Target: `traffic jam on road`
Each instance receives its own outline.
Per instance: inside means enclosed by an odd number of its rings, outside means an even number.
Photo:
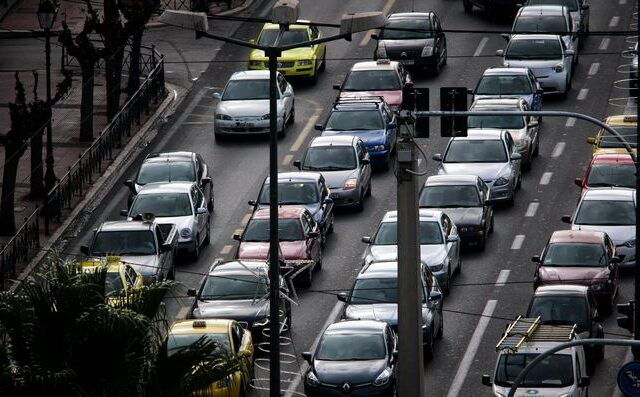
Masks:
[[[596,106],[587,106],[585,99],[600,70],[626,60],[596,54],[608,36],[589,36],[591,26],[602,32],[607,22],[593,14],[586,0],[531,0],[513,10],[509,20],[493,24],[497,1],[463,0],[455,13],[439,3],[433,11],[391,12],[395,1],[388,2],[386,26],[362,39],[358,62],[331,62],[351,51],[325,44],[283,52],[277,63],[277,132],[284,151],[277,181],[265,177],[266,151],[249,145],[270,133],[268,58],[260,51],[250,52],[243,68],[230,66],[226,77],[204,100],[213,117],[210,124],[185,124],[177,139],[156,147],[130,175],[120,218],[102,221],[81,251],[91,259],[117,255],[127,266],[120,289],[176,278],[188,289],[175,323],[168,336],[169,352],[203,335],[218,340],[233,354],[245,359],[247,367],[209,387],[213,395],[259,395],[268,353],[269,296],[270,186],[277,182],[280,257],[283,267],[279,307],[283,346],[293,346],[290,364],[298,378],[283,385],[290,395],[323,396],[396,396],[396,367],[403,358],[398,356],[398,216],[396,211],[394,165],[404,91],[419,86],[469,86],[470,111],[497,111],[496,115],[468,116],[468,136],[418,141],[431,158],[419,161],[428,172],[418,193],[423,346],[428,395],[505,395],[520,371],[540,353],[560,343],[582,338],[628,337],[615,323],[615,305],[629,296],[632,283],[625,269],[635,267],[635,164],[625,145],[606,131],[585,123],[580,135],[568,133],[577,120],[535,116],[503,115],[508,112],[551,109],[580,112],[602,120],[621,134],[635,153],[637,144],[636,69],[622,79],[629,79],[627,109],[610,106],[612,78],[591,89],[592,95],[603,96]],[[610,352],[602,346],[578,346],[559,351],[540,362],[522,383],[515,395],[580,396],[609,394],[614,387],[611,374],[623,363],[623,351]],[[475,51],[479,54],[492,45],[494,57],[459,57],[462,37],[445,32],[460,15],[485,30],[507,31],[493,41],[483,37]],[[279,39],[287,45],[323,37],[322,30],[302,19]],[[266,23],[254,40],[266,46],[275,40],[279,26]],[[242,167],[244,144],[259,164],[243,175],[228,169]],[[627,46],[637,68],[637,46]],[[204,136],[189,144],[189,133]]]

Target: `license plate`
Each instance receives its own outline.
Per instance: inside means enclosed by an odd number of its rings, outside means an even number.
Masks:
[[[407,59],[409,60],[401,60],[400,62],[405,65],[412,65],[416,62],[412,59]]]

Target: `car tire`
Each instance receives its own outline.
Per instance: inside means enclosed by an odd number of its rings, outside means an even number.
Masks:
[[[463,0],[463,5],[464,11],[468,13],[472,12],[473,6],[470,0]]]
[[[433,74],[434,76],[438,76],[440,73],[440,63],[441,61],[439,55],[437,55],[435,59],[433,70]]]
[[[283,122],[283,126],[281,130],[277,132],[278,138],[284,138],[286,134],[286,122]]]
[[[433,332],[431,329],[428,335],[427,340],[428,341],[425,341],[423,346],[424,358],[425,361],[430,361],[433,359],[434,353],[434,337]]]
[[[459,255],[458,265],[456,269],[455,273],[460,274],[461,274],[462,268],[462,259]]]
[[[295,100],[292,104],[292,109],[289,116],[288,123],[289,124],[294,124],[295,120]]]
[[[520,190],[522,186],[522,172],[520,172],[518,178],[515,188],[515,190]]]
[[[172,265],[167,274],[165,278],[165,279],[170,280],[175,280],[175,267],[176,266]]]
[[[313,75],[312,77],[311,75],[309,80],[312,86],[315,86],[317,84],[318,80],[318,70],[315,70]]]
[[[447,278],[446,285],[442,288],[446,296],[447,295],[450,293],[451,280],[452,276],[451,271],[451,265],[450,263],[448,269],[447,274]]]
[[[514,206],[515,202],[516,193],[516,189],[514,189],[510,198],[510,199],[507,200],[507,206],[510,207]]]
[[[370,197],[372,193],[372,187],[371,182],[370,180],[366,191],[365,194],[366,197]]]
[[[596,362],[595,357],[593,350],[592,349],[589,355],[586,359],[586,371],[589,376],[593,375],[595,371],[595,366]]]
[[[362,193],[359,195],[359,199],[355,206],[354,206],[356,211],[358,212],[362,212],[364,209],[364,198],[366,194],[367,193]]]
[[[332,234],[334,231],[334,215],[332,211],[331,217],[330,224],[329,222],[329,227],[327,229],[327,234]]]
[[[491,218],[490,223],[489,233],[493,233],[494,231],[494,218],[492,214]]]
[[[316,264],[315,265],[314,270],[320,270],[322,269],[323,261],[323,253],[321,249],[320,251],[320,255]]]
[[[326,48],[325,46],[325,51],[322,58],[320,67],[318,68],[318,72],[324,72],[326,68]]]
[[[192,252],[191,253],[190,258],[192,262],[196,262],[199,258],[200,250],[200,238],[198,233],[194,241],[194,248]]]
[[[210,245],[211,240],[210,235],[210,220],[208,220],[206,226],[206,233],[205,238],[203,242],[204,245]]]
[[[443,336],[443,328],[444,318],[442,318],[440,322],[440,325],[438,331],[436,335],[436,339],[441,339]]]

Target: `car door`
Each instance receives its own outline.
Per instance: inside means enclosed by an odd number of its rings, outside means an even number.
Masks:
[[[453,273],[453,267],[458,266],[459,262],[459,236],[457,241],[448,242],[448,238],[451,236],[458,236],[457,228],[451,220],[446,214],[442,214],[441,221],[441,227],[444,233],[446,248],[447,246],[447,253],[449,264],[451,268],[451,273]]]
[[[538,82],[537,79],[530,69],[527,69],[527,74],[532,88],[533,96],[533,100],[531,106],[532,110],[538,111],[542,110],[542,92],[543,92],[542,88]]]
[[[605,235],[605,249],[608,257],[607,260],[609,264],[610,274],[609,279],[612,284],[614,288],[614,294],[617,292],[619,284],[619,263],[611,263],[611,259],[615,254],[615,246],[608,235]]]
[[[420,276],[422,281],[422,285],[424,297],[425,302],[423,302],[423,306],[427,308],[431,314],[433,330],[438,330],[442,321],[442,311],[441,305],[442,299],[438,300],[431,300],[430,297],[431,292],[434,290],[433,279],[431,272],[425,269],[423,272],[420,272]]]
[[[333,200],[328,200],[330,193],[323,176],[320,176],[318,183],[318,188],[320,199],[322,211],[322,216],[320,222],[322,228],[325,233],[330,225],[333,208]]]
[[[533,116],[525,116],[526,128],[526,133],[531,143],[530,150],[534,150],[536,146],[537,142],[539,129],[539,125],[537,119]],[[521,100],[521,111],[527,111],[531,110],[525,100]]]
[[[286,80],[282,74],[278,73],[277,78],[277,84],[279,92],[279,98],[283,105],[285,113],[285,118],[290,116],[293,105],[293,91],[291,86]]]
[[[387,137],[389,144],[390,152],[394,149],[396,144],[397,130],[397,122],[396,117],[394,113],[389,106],[385,103],[383,103],[382,108],[383,113],[383,117],[385,121],[385,128],[387,132]],[[393,124],[395,126],[392,128],[388,128],[389,124]]]
[[[190,193],[196,219],[197,227],[197,232],[200,238],[200,242],[204,238],[206,233],[207,221],[208,213],[204,214],[198,214],[198,209],[207,207],[204,200],[204,196],[202,192],[197,186],[193,185],[191,188]]]
[[[312,217],[308,211],[304,211],[300,220],[302,223],[303,229],[305,236],[306,248],[307,254],[309,259],[313,260],[314,264],[317,263],[320,257],[321,244],[319,235],[320,231],[319,227]],[[313,237],[309,237],[309,233],[317,232],[319,236]]]
[[[439,57],[438,59],[443,59],[446,55],[447,50],[446,47],[446,39],[439,20],[437,16],[434,13],[433,18],[432,26],[434,27],[435,40],[434,38],[435,44],[435,49]]]
[[[518,151],[517,150],[514,145],[513,140],[509,132],[505,131],[504,136],[504,142],[507,153],[509,157],[511,178],[512,185],[515,189],[515,185],[519,174],[520,165],[520,161],[516,160],[512,160],[511,156]]]
[[[486,184],[481,178],[477,178],[477,187],[483,208],[483,225],[485,225],[485,233],[487,233],[491,226],[492,208],[488,203],[489,197],[489,190]]]
[[[364,164],[364,160],[369,160],[369,155],[363,142],[361,139],[358,139],[356,146],[356,153],[358,158],[359,172],[359,176],[360,184],[365,190],[369,185],[370,181],[372,172],[370,163]]]

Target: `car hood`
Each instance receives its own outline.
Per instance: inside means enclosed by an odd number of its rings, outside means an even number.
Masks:
[[[394,303],[381,303],[377,304],[347,305],[344,316],[349,319],[370,320],[384,321],[391,326],[396,326],[398,322],[398,305]],[[428,314],[428,310],[423,303],[422,311],[423,315],[423,319],[426,319]]]
[[[476,225],[480,225],[482,221],[483,211],[483,207],[473,207],[471,208],[437,208],[440,210],[444,211],[458,227],[462,225],[467,225],[471,226]]]
[[[377,91],[342,91],[340,94],[340,98],[349,98],[367,96],[382,96],[387,104],[391,106],[397,106],[401,105],[402,101],[402,90],[384,91]]]
[[[303,47],[283,51],[280,57],[278,57],[278,61],[284,61],[305,59],[309,59],[313,57],[314,52],[312,47]],[[250,60],[257,60],[268,61],[268,56],[267,58],[263,50],[255,50],[251,51],[250,56]]]
[[[293,207],[301,207],[301,206],[307,209],[314,217],[315,219],[316,212],[317,214],[321,207],[321,203],[312,203],[310,204],[298,204],[284,205],[280,205],[280,207],[286,207],[290,206]],[[269,208],[269,204],[258,204],[257,209]],[[318,220],[317,218],[316,221]]]
[[[260,117],[269,113],[269,100],[234,100],[224,101],[220,100],[216,108],[216,114],[225,114],[232,117]],[[278,100],[278,111],[280,114],[282,106]]]
[[[313,369],[319,381],[323,383],[331,384],[340,386],[346,382],[353,384],[370,383],[374,381],[387,366],[386,360],[375,360],[339,361],[314,360],[313,365]]]
[[[483,99],[490,98],[488,99],[499,98],[521,98],[525,100],[530,107],[534,106],[533,105],[533,94],[524,94],[520,95],[508,94],[490,94],[492,95],[486,94],[474,94],[473,97],[472,102],[479,99]]]
[[[572,226],[572,230],[589,230],[606,232],[612,240],[615,245],[619,245],[624,243],[630,240],[635,239],[635,225],[614,226],[600,225],[579,225],[575,224]]]
[[[321,173],[324,177],[327,185],[330,189],[339,188],[343,187],[345,181],[350,178],[357,178],[358,174],[357,168],[352,170],[328,171],[321,171]]]
[[[418,50],[422,51],[423,48],[428,45],[433,46],[434,44],[434,38],[424,38],[422,39],[413,39],[391,40],[379,40],[379,43],[384,46],[387,51],[399,52],[405,50]]]
[[[367,257],[373,261],[397,261],[397,245],[370,245],[365,253],[365,257]],[[446,249],[444,245],[420,245],[420,252],[421,260],[428,265],[438,265],[446,258],[447,254]]]
[[[539,270],[539,277],[541,282],[559,282],[572,284],[589,285],[595,282],[607,282],[610,271],[607,267],[595,267],[573,266],[541,266]]]
[[[449,174],[453,175],[462,174],[466,174],[477,175],[485,181],[492,181],[505,174],[509,174],[510,163],[507,162],[503,163],[441,163],[439,174]]]
[[[156,274],[158,269],[158,259],[157,255],[137,255],[133,256],[124,255],[120,256],[122,261],[129,264],[144,277],[145,276],[151,276]]]
[[[261,259],[259,260],[267,259],[269,252],[269,242],[241,242],[238,249],[237,259]],[[280,241],[280,249],[285,260],[307,259],[306,246],[304,239],[299,241]]]
[[[349,135],[356,136],[362,139],[366,146],[377,145],[386,143],[385,130],[350,130],[346,131],[332,130],[325,130],[322,132],[322,136],[343,135]]]
[[[194,223],[197,219],[192,215],[187,216],[173,217],[162,217],[156,218],[159,223],[166,224],[175,224],[177,229],[178,235],[183,228],[192,228]]]
[[[544,73],[547,73],[549,69],[562,62],[563,60],[560,58],[556,59],[550,60],[509,60],[505,59],[504,62],[509,67],[515,68],[519,68],[528,67],[537,76],[541,70],[544,70]]]
[[[261,319],[269,315],[269,299],[261,299],[261,296],[257,296],[255,300],[198,300],[197,305],[193,313],[194,317],[203,318],[229,318],[238,321],[245,321],[252,322],[257,319]]]

